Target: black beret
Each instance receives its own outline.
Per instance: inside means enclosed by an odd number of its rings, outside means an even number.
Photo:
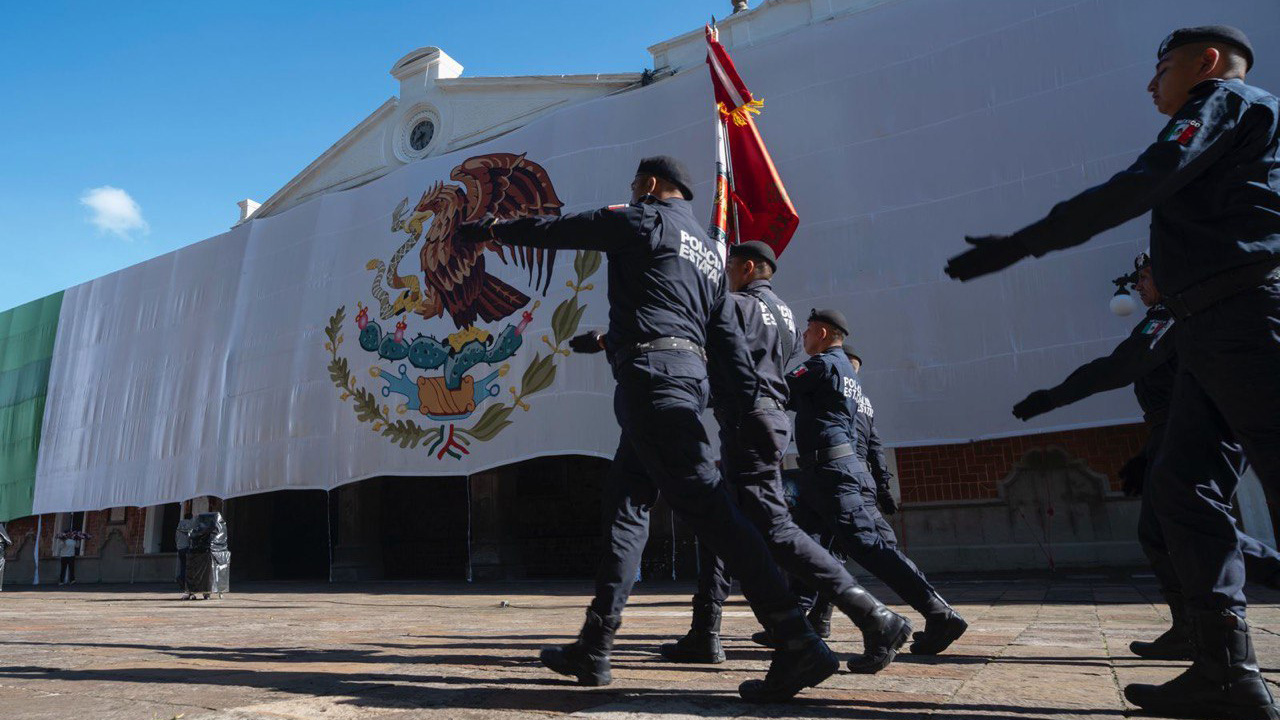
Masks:
[[[766,262],[775,272],[777,269],[776,254],[770,246],[762,241],[749,241],[730,246],[728,253],[728,257],[742,257],[748,259]]]
[[[1161,60],[1169,51],[1188,44],[1204,42],[1220,42],[1230,44],[1241,50],[1245,57],[1247,65],[1247,69],[1251,69],[1254,61],[1253,50],[1250,42],[1244,32],[1235,27],[1222,25],[1212,25],[1182,28],[1174,31],[1160,44],[1156,59]]]
[[[841,331],[846,336],[850,334],[848,323],[842,313],[837,310],[831,309],[812,309],[808,321],[812,322],[815,321],[822,322],[832,326]]]
[[[1139,271],[1151,265],[1151,258],[1148,252],[1141,252],[1135,257],[1134,264],[1134,271]]]
[[[690,177],[684,165],[676,158],[669,156],[654,156],[640,160],[636,175],[649,175],[670,182],[679,188],[685,200],[693,200]]]
[[[865,364],[850,340],[846,339],[842,347],[844,353],[848,356],[857,359],[860,364]]]

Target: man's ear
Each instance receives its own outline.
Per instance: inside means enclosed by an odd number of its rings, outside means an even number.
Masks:
[[[1201,52],[1198,73],[1200,77],[1206,77],[1218,69],[1221,62],[1223,60],[1221,51],[1213,47],[1207,47]]]

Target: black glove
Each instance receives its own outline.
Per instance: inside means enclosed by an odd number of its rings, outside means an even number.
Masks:
[[[1144,451],[1135,456],[1126,462],[1118,472],[1118,475],[1121,479],[1122,491],[1126,497],[1136,497],[1141,495],[1143,487],[1148,461]]]
[[[1012,412],[1015,417],[1024,421],[1053,410],[1056,406],[1049,391],[1044,389],[1034,391],[1014,406]]]
[[[877,490],[877,503],[883,515],[893,516],[898,510],[898,505],[894,498],[890,488],[886,485],[880,485]]]
[[[583,354],[592,354],[600,352],[604,349],[602,340],[603,333],[593,330],[578,335],[570,339],[568,343],[571,350],[576,353]]]
[[[945,271],[951,278],[966,281],[1004,269],[1031,254],[1027,247],[1015,236],[992,235],[979,237],[966,236],[965,240],[974,247],[948,260]]]
[[[493,240],[492,226],[498,221],[492,214],[487,214],[482,218],[476,221],[459,223],[455,228],[453,236],[454,240],[464,243],[478,243]]]

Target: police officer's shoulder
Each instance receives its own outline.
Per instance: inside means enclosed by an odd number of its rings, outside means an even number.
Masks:
[[[1157,304],[1150,307],[1143,319],[1139,322],[1134,331],[1136,335],[1151,337],[1161,336],[1174,323],[1174,315],[1162,305]]]
[[[597,216],[606,222],[616,224],[620,227],[629,227],[639,233],[646,232],[653,227],[653,223],[656,216],[656,209],[645,203],[626,203],[606,206],[597,212]]]
[[[1242,80],[1210,79],[1197,84],[1189,92],[1188,101],[1184,107],[1187,112],[1198,115],[1201,107],[1206,108],[1219,106],[1235,110],[1243,110],[1255,105],[1259,105],[1272,109],[1277,107],[1277,99],[1275,95],[1261,88],[1248,84]],[[1173,119],[1178,120],[1179,112]]]
[[[818,353],[811,356],[788,374],[795,377],[800,377],[811,374],[821,374],[826,372],[828,367],[828,361],[825,353]]]

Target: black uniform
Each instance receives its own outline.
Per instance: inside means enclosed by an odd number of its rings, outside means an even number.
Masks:
[[[526,218],[495,224],[493,234],[500,241],[533,247],[594,249],[607,252],[610,327],[604,339],[617,383],[613,406],[623,434],[610,471],[610,496],[605,502],[606,542],[591,609],[615,627],[632,588],[648,533],[650,509],[662,491],[671,506],[726,563],[731,573],[739,579],[758,616],[784,633],[808,632],[803,623],[785,622],[800,617],[796,602],[758,532],[730,499],[711,458],[709,439],[700,418],[708,402],[708,369],[698,349],[706,346],[719,403],[736,418],[753,411],[761,390],[752,361],[724,290],[724,249],[709,242],[686,200],[670,199],[564,216]],[[670,338],[681,340],[688,349],[648,349],[644,344]]]
[[[1024,419],[1086,398],[1095,394],[1131,384],[1149,430],[1147,443],[1139,462],[1149,473],[1151,459],[1158,457],[1164,438],[1177,368],[1175,318],[1167,308],[1158,304],[1151,307],[1125,340],[1109,355],[1089,362],[1074,371],[1060,384],[1047,390],[1035,392],[1015,408],[1015,413]],[[1176,611],[1181,607],[1182,589],[1170,557],[1155,509],[1157,499],[1164,490],[1160,482],[1143,482],[1138,530],[1138,537],[1164,593]],[[1249,576],[1256,582],[1272,584],[1280,574],[1280,554],[1240,531],[1239,538]],[[1228,435],[1218,438],[1204,450],[1206,456],[1216,453],[1219,467],[1214,477],[1239,476],[1245,466],[1242,448]],[[1203,488],[1207,492],[1217,492],[1212,488]]]
[[[726,478],[737,495],[742,510],[763,534],[774,558],[785,570],[829,595],[835,596],[859,585],[841,563],[794,522],[783,490],[780,463],[790,441],[791,423],[784,409],[788,394],[786,371],[803,351],[790,308],[777,297],[768,280],[756,280],[731,296],[761,383],[761,403],[777,436],[776,452],[766,457],[739,442],[733,429],[732,416],[717,409],[721,430],[722,463]],[[704,603],[722,605],[728,595],[731,581],[718,557],[708,548],[700,546],[701,559],[698,592],[694,597],[695,608]]]
[[[1208,80],[1196,86],[1185,104],[1135,163],[1106,182],[1056,206],[1047,218],[1012,236],[1036,255],[1082,243],[1095,234],[1151,210],[1152,273],[1168,307],[1181,322],[1176,338],[1179,361],[1165,443],[1151,473],[1163,486],[1157,510],[1192,608],[1207,612],[1227,610],[1244,617],[1244,568],[1234,522],[1228,511],[1236,480],[1222,474],[1214,453],[1203,452],[1219,431],[1214,420],[1220,412],[1263,482],[1273,491],[1280,491],[1280,373],[1280,223],[1280,101],[1271,94],[1238,80]],[[1219,490],[1217,498],[1196,492],[1211,480]]]
[[[1161,491],[1153,504],[1195,622],[1198,653],[1193,668],[1166,685],[1130,685],[1125,697],[1145,710],[1166,713],[1210,713],[1223,717],[1278,717],[1280,712],[1260,675],[1245,621],[1244,564],[1230,505],[1237,478],[1222,472],[1219,453],[1212,450],[1226,423],[1266,487],[1280,492],[1280,322],[1280,100],[1239,80],[1210,79],[1198,84],[1152,145],[1126,170],[1054,208],[1047,218],[1009,237],[970,238],[975,248],[948,261],[947,273],[964,281],[1000,269],[1026,257],[1080,244],[1096,234],[1151,210],[1152,273],[1167,306],[1180,323],[1175,337],[1179,360],[1164,443],[1151,474]],[[1162,45],[1158,55],[1162,63],[1175,48],[1206,41],[1237,47],[1252,64],[1252,49],[1243,32],[1226,26],[1177,29]]]
[[[877,524],[882,534],[886,532],[896,541],[891,526],[883,515],[896,513],[896,506],[887,507],[886,503],[892,502],[892,474],[889,470],[882,443],[875,428],[874,407],[865,395],[859,382],[855,390],[855,399],[858,409],[854,417],[856,436],[859,442],[855,448],[855,456],[865,464],[876,487],[876,498],[873,502],[881,516]],[[817,543],[834,552],[838,560],[842,561],[848,558],[841,550],[834,533],[822,524],[822,520],[810,511],[802,510],[798,513],[800,526],[810,533]],[[791,575],[790,580],[802,608],[824,614],[828,611],[827,596],[797,576]]]
[[[819,522],[833,532],[836,544],[852,559],[891,588],[900,597],[927,618],[949,610],[919,569],[899,550],[894,533],[876,505],[877,483],[867,467],[868,439],[859,436],[858,427],[870,428],[870,405],[866,403],[856,373],[841,347],[833,347],[813,356],[787,376],[791,390],[790,407],[796,411],[796,443],[803,474],[800,481],[796,513],[807,528]]]
[[[861,441],[858,451],[858,457],[867,464],[869,471],[876,483],[879,499],[890,493],[893,477],[889,470],[883,447],[875,426],[874,409],[870,401],[862,392],[862,387],[859,382],[857,399],[859,411],[855,417],[857,432]],[[885,512],[893,513],[891,509]]]

